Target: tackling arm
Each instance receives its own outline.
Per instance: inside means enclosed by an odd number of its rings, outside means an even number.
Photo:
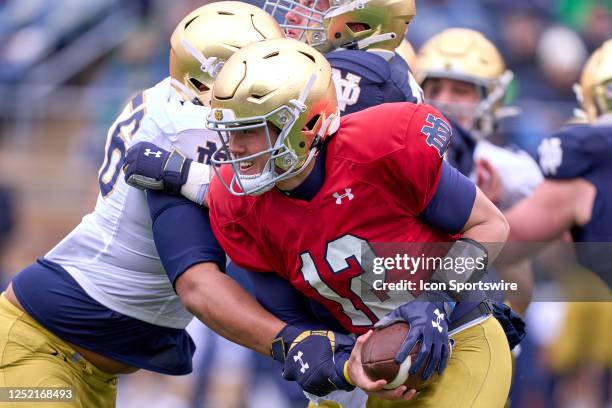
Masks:
[[[191,267],[180,276],[176,282],[176,291],[188,310],[214,331],[233,342],[237,343],[266,355],[270,355],[270,345],[286,324],[282,321],[267,311],[233,279],[220,271],[217,265],[211,262],[197,264]]]
[[[225,265],[225,256],[211,230],[207,211],[182,197],[175,197],[159,192],[149,191],[147,197],[153,222],[153,230],[155,243],[164,268],[186,308],[212,329],[229,340],[250,348],[263,354],[269,355],[270,345],[276,335],[286,324],[268,312],[258,303],[236,282],[230,277],[221,272]],[[240,311],[235,314],[230,311]]]
[[[268,312],[235,281],[220,271],[225,267],[225,257],[212,231],[207,211],[183,198],[149,190],[148,197],[149,207],[153,221],[153,232],[157,249],[167,274],[187,309],[213,330],[231,341],[272,357],[284,364],[283,375],[285,379],[296,381],[305,391],[321,396],[337,389],[353,389],[345,378],[343,369],[355,342],[343,334],[335,333],[314,322],[304,310],[302,296],[286,282],[279,279],[253,280],[259,298],[266,301],[266,305],[273,313]],[[291,324],[287,324],[278,317],[287,319]],[[267,277],[274,278],[274,274],[268,273]],[[304,369],[303,363],[313,370]],[[322,330],[309,330],[313,326]]]

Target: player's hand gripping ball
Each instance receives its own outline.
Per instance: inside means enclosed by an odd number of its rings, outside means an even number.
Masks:
[[[393,389],[403,385],[407,386],[409,391],[411,389],[421,390],[434,380],[439,375],[435,371],[427,380],[423,380],[422,376],[428,361],[421,365],[420,369],[414,374],[409,374],[410,366],[416,360],[420,346],[420,342],[417,342],[410,351],[407,358],[400,364],[395,361],[395,357],[403,342],[409,332],[409,325],[404,322],[398,322],[381,329],[376,329],[364,345],[362,351],[362,365],[365,372],[371,380],[375,381],[383,378],[388,383],[383,387],[386,389]],[[451,349],[449,344],[449,355]]]

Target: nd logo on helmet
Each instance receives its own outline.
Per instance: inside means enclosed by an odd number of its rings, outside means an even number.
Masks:
[[[220,121],[223,119],[223,112],[220,110],[215,110],[214,115],[215,120]]]

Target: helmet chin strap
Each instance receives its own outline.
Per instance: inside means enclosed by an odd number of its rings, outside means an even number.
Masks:
[[[303,112],[305,112],[307,108],[305,104],[305,100],[306,100],[317,78],[317,74],[313,72],[310,77],[301,93],[300,94],[297,100],[292,98],[289,102],[294,106],[294,113],[296,117]]]
[[[299,99],[290,99],[289,104],[293,106],[292,115],[294,119],[293,122],[287,130],[283,129],[281,133],[277,139],[275,148],[279,149],[283,147],[286,136],[291,130],[300,114],[306,111],[307,109],[305,102],[312,89],[317,78],[317,74],[313,72],[305,85],[298,98]],[[287,148],[287,152],[291,156],[286,158],[289,162],[290,169],[286,171],[283,175],[278,175],[275,168],[275,159],[271,159],[270,169],[269,171],[273,173],[275,177],[278,177],[277,181],[279,181],[300,173],[307,163],[305,163],[295,172],[291,172],[297,161],[297,157],[294,152],[293,152]]]
[[[258,175],[248,176],[242,176],[238,179],[234,176],[230,182],[229,190],[237,192],[235,189],[236,184],[238,184],[243,193],[249,195],[260,195],[270,190],[274,185],[273,181],[274,177],[274,174],[267,172],[263,172]]]
[[[186,39],[182,39],[181,43],[186,50],[201,64],[200,68],[203,72],[208,74],[214,78],[218,72],[219,69],[218,66],[221,61],[217,62],[218,58],[216,57],[206,57],[203,53],[198,50]]]
[[[387,41],[396,38],[396,34],[392,32],[388,32],[390,33],[385,33],[371,36],[362,40],[355,41],[345,44],[342,48],[354,49],[358,49],[360,50],[377,43]]]

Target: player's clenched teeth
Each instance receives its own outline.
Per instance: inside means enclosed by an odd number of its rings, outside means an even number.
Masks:
[[[253,167],[255,163],[254,161],[244,161],[240,162],[240,171],[243,172],[244,172]]]

